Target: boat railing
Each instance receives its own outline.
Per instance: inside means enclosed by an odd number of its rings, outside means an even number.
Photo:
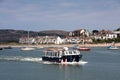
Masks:
[[[64,51],[64,54],[62,55],[79,55],[81,53],[79,51],[75,50],[71,51]]]
[[[63,55],[62,52],[63,51],[44,51],[45,55],[44,53],[44,56],[51,57],[61,57]]]

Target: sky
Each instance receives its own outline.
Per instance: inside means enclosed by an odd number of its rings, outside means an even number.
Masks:
[[[120,28],[120,0],[0,0],[0,29],[7,29],[26,30],[40,31],[45,30],[62,30],[71,31],[79,29],[87,29],[92,31],[93,30],[102,30],[100,29],[114,30],[118,28]]]

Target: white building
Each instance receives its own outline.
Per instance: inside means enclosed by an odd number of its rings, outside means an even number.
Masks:
[[[93,38],[96,39],[102,39],[100,40],[104,39],[102,40],[107,39],[105,40],[109,39],[113,39],[118,37],[117,34],[112,31],[108,30],[103,30],[99,31],[99,33],[94,35]]]
[[[63,39],[62,39],[58,36],[59,37],[53,36],[40,36],[36,38],[36,43],[39,44],[62,44],[63,43]]]
[[[19,39],[19,43],[26,44],[27,43],[31,44],[35,43],[35,38],[31,37],[28,39],[28,37],[23,37]]]

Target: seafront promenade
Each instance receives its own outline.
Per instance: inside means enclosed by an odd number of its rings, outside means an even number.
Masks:
[[[78,45],[76,44],[62,44],[58,45],[54,44],[45,44],[41,45],[29,45],[31,47],[43,48],[46,47],[72,47],[76,45]],[[106,47],[112,44],[110,43],[99,43],[97,44],[85,44],[86,47]],[[5,47],[9,46],[14,47],[22,47],[29,46],[27,45],[23,45],[9,44],[1,44],[0,47]],[[119,47],[120,47],[120,43],[116,43],[115,45]],[[79,45],[80,46],[84,46],[82,44],[78,44]]]

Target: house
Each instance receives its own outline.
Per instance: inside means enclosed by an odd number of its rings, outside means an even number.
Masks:
[[[97,33],[99,34],[94,34],[93,37],[93,39],[100,39],[102,40],[107,39],[105,40],[109,39],[112,39],[117,38],[117,33],[116,35],[113,31],[107,30],[102,30]]]
[[[80,36],[85,37],[89,37],[90,36],[90,32],[88,30],[84,29],[80,29],[78,30],[74,30],[76,31],[69,32],[69,36],[76,37],[82,37]]]
[[[120,31],[113,31],[114,34],[117,34],[117,37],[120,37]]]
[[[58,36],[39,36],[37,37],[36,38],[36,43],[39,44],[62,44],[63,43],[63,39],[62,39]]]
[[[68,37],[64,39],[64,43],[67,44],[76,44],[80,43],[80,37]]]
[[[55,44],[62,44],[63,42],[63,40],[58,36],[56,40],[55,39]]]
[[[34,44],[35,42],[35,38],[31,37],[28,39],[28,37],[22,37],[19,39],[19,43],[25,44],[29,43],[30,44]]]
[[[92,38],[89,36],[91,35],[89,31],[86,29],[78,29],[80,30],[76,30],[69,32],[69,37],[67,37],[67,42],[70,43],[82,43],[84,41],[87,43],[92,43]]]

